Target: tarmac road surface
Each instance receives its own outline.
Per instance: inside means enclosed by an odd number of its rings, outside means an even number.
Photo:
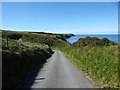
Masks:
[[[93,88],[93,86],[89,80],[74,66],[76,65],[74,65],[66,58],[62,52],[58,51],[54,51],[54,53],[51,57],[51,58],[48,59],[47,62],[39,72],[37,75],[37,76],[34,80],[34,82],[32,86],[31,84],[31,88]]]

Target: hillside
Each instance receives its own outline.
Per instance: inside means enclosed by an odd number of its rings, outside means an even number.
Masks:
[[[2,30],[2,38],[6,39],[4,38],[8,37],[10,39],[19,40],[17,39],[21,38],[23,42],[28,42],[32,43],[45,44],[51,47],[52,46],[62,46],[60,47],[64,46],[65,43],[68,47],[69,46],[69,42],[66,41],[66,38],[68,38],[74,35],[72,34],[54,34],[50,33],[38,32],[22,32],[8,31]]]
[[[1,41],[2,41],[0,45],[2,46],[2,51],[1,49],[2,54],[3,66],[3,88],[15,88],[22,84],[29,78],[30,78],[33,73],[38,72],[38,71],[46,61],[53,53],[52,49],[49,47],[56,46],[63,47],[65,44],[67,48],[67,46],[71,45],[64,39],[73,35],[71,34],[54,34],[50,33],[36,32],[23,32],[9,31],[1,30],[0,32],[2,32],[2,36]],[[19,40],[21,37],[22,41],[21,46]],[[8,44],[6,47],[6,43],[8,37]]]

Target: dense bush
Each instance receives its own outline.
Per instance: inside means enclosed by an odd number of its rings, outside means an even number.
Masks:
[[[21,38],[22,36],[22,34],[12,34],[7,37],[11,39],[16,39],[17,40]]]
[[[73,43],[72,47],[76,47],[89,46],[105,46],[116,45],[116,43],[112,41],[111,41],[108,39],[107,38],[99,39],[96,37],[88,37],[84,38],[80,38],[77,42]]]
[[[104,38],[99,40],[95,43],[99,46],[105,46],[116,45],[116,43],[109,40],[110,39]]]
[[[22,32],[10,31],[0,30],[2,33],[2,38],[7,38],[7,37],[11,39],[16,39],[16,40],[20,38],[24,35],[28,33],[26,32]]]

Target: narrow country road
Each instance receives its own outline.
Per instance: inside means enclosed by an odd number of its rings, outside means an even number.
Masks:
[[[89,80],[85,78],[86,77],[82,74],[80,72],[70,61],[66,58],[62,52],[58,51],[53,51],[55,52],[52,56],[52,57],[48,59],[48,61],[40,71],[34,81],[33,85],[31,85],[31,88],[93,88],[93,87]]]

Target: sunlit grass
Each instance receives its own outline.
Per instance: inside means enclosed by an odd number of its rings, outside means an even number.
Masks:
[[[99,87],[106,88],[116,88],[120,87],[119,84],[119,77],[118,75],[120,71],[119,72],[118,65],[118,59],[119,61],[118,54],[118,46],[117,45],[113,46],[107,46],[91,47],[85,46],[87,47],[73,48],[53,48],[56,49],[63,51],[68,58],[88,75],[94,80],[95,80],[95,81]]]

